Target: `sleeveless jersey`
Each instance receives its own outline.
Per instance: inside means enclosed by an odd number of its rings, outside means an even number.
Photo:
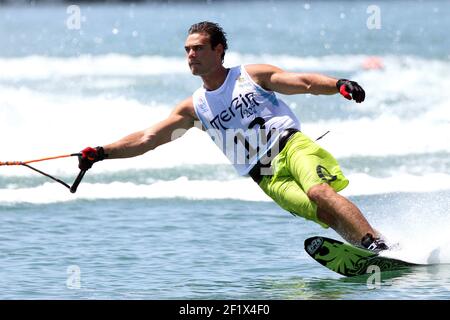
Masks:
[[[300,129],[300,123],[292,111],[282,100],[278,99],[273,91],[267,91],[253,81],[246,71],[244,66],[238,66],[229,69],[226,79],[220,87],[213,91],[207,91],[203,86],[194,92],[193,97],[194,108],[197,116],[211,138],[227,157],[240,175],[247,175],[251,169],[276,143],[280,134],[284,129],[291,128]]]

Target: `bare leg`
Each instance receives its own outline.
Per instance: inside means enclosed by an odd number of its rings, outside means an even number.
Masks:
[[[362,237],[368,233],[370,233],[375,236],[379,235],[370,225],[361,212],[352,202],[337,193],[328,184],[322,184],[312,187],[308,192],[308,196],[318,207],[318,218],[327,224],[332,228],[346,240],[353,244],[360,245]]]

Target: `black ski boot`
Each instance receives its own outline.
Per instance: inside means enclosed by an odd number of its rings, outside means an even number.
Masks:
[[[374,238],[372,234],[368,233],[362,238],[361,243],[361,245],[365,248],[369,250],[373,251],[377,253],[383,250],[388,250],[389,248],[383,239],[378,238]]]

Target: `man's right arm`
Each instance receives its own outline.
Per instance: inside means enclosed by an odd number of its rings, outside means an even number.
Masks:
[[[131,134],[113,143],[103,146],[104,152],[108,159],[133,157],[141,155],[161,145],[173,140],[175,131],[181,129],[187,130],[193,127],[196,116],[194,109],[192,97],[190,97],[179,103],[167,118],[151,127]],[[180,135],[175,136],[179,137]]]
[[[179,103],[166,119],[149,128],[131,134],[113,143],[100,147],[94,148],[88,147],[82,150],[79,157],[79,168],[85,171],[91,168],[94,163],[105,159],[128,158],[141,155],[161,145],[171,141],[185,133],[188,129],[193,127],[194,123],[197,118],[194,109],[192,96]]]

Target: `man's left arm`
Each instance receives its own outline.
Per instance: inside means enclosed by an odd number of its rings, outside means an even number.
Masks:
[[[365,100],[365,93],[361,86],[356,82],[345,79],[337,79],[317,73],[301,73],[287,72],[275,66],[259,64],[260,65],[250,65],[246,66],[246,70],[253,80],[266,89],[288,95],[299,94],[330,95],[340,93],[346,98],[350,100],[352,99],[359,103]]]

